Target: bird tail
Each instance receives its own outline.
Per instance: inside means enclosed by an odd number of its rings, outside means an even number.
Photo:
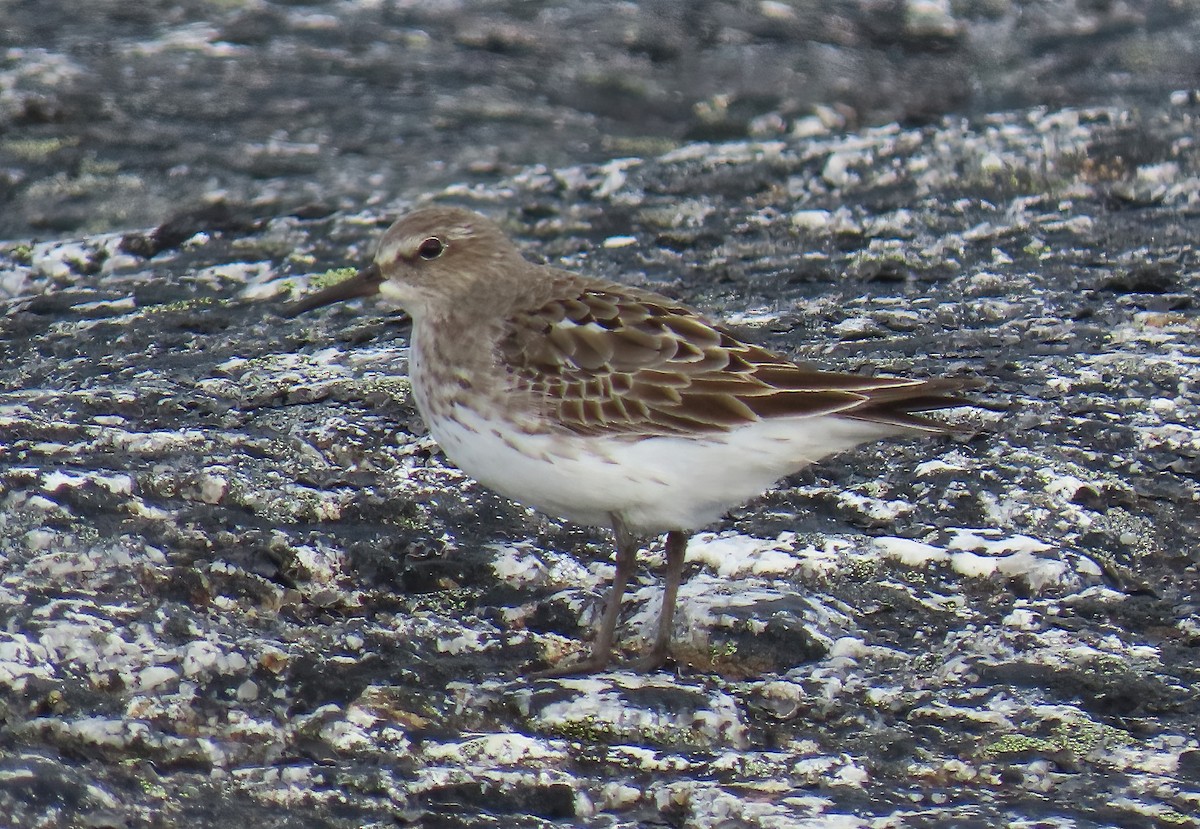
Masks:
[[[893,427],[938,433],[959,431],[956,426],[939,420],[923,416],[924,412],[960,407],[991,408],[987,405],[960,395],[961,392],[982,387],[983,383],[979,380],[954,378],[926,380],[918,385],[887,386],[864,392],[869,399],[850,410],[840,413],[842,417]]]

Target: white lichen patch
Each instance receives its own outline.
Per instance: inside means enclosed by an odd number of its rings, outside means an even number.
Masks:
[[[920,568],[939,563],[948,564],[952,571],[968,578],[1021,578],[1037,593],[1056,589],[1079,590],[1102,572],[1095,563],[1077,554],[1065,554],[1042,541],[1023,535],[1005,536],[992,529],[974,530],[961,528],[954,531],[949,542],[944,547],[902,538],[884,537],[873,539],[873,546],[884,557],[895,560],[907,567]]]
[[[153,456],[173,454],[191,449],[204,449],[212,445],[210,436],[203,431],[190,429],[178,430],[155,430],[143,432],[135,432],[113,428],[106,428],[97,440],[97,447],[108,446],[121,451],[140,456]]]
[[[542,550],[531,541],[506,545],[496,544],[487,546],[497,554],[491,564],[497,577],[503,581],[522,588],[547,586],[567,586],[592,583],[596,580],[578,559],[564,554]]]
[[[569,760],[571,755],[564,740],[547,740],[542,738],[510,733],[502,733],[479,736],[461,741],[427,745],[420,753],[427,762],[444,763],[450,761],[465,766],[483,765],[487,767],[506,766],[557,766]]]
[[[222,465],[208,467],[203,470],[196,481],[198,499],[204,503],[211,504],[219,504],[230,489],[229,468]]]
[[[765,576],[785,576],[795,571],[800,564],[800,556],[794,553],[796,537],[791,533],[784,533],[774,539],[762,539],[736,533],[699,533],[689,541],[686,557],[687,561],[705,564],[723,578],[740,578],[748,575]]]
[[[333,720],[317,731],[319,737],[324,743],[341,752],[351,752],[370,748],[375,744],[375,740],[368,730],[356,723],[346,720]]]
[[[744,578],[732,580],[700,574],[681,584],[675,622],[676,640],[703,650],[707,649],[712,632],[716,628],[746,629],[756,632],[765,630],[773,615],[772,608],[780,603],[787,609],[780,611],[792,624],[801,620],[810,639],[828,644],[848,626],[849,618],[841,611],[785,581]],[[627,627],[631,636],[639,636],[647,640],[652,638],[661,603],[662,588],[656,585],[638,588],[627,601],[637,604],[637,610],[628,616]]]
[[[839,505],[862,515],[873,522],[886,523],[892,523],[912,512],[915,508],[911,502],[903,500],[886,500],[850,490],[840,490],[836,495]]]
[[[136,676],[136,689],[142,691],[149,691],[175,682],[179,679],[180,673],[176,668],[160,665],[145,668],[139,671]]]
[[[687,144],[666,153],[659,157],[658,161],[666,163],[676,163],[699,160],[715,165],[732,164],[752,160],[778,158],[788,148],[784,142],[774,141],[751,142],[747,141],[732,141],[719,144],[711,144],[700,142]]]
[[[924,477],[943,472],[963,472],[973,467],[971,462],[961,452],[951,451],[933,459],[919,463],[915,468],[916,477]]]
[[[76,311],[82,313],[103,313],[111,315],[131,312],[137,309],[134,297],[128,296],[120,298],[79,303],[73,306]]]
[[[133,487],[133,480],[131,476],[123,473],[106,475],[102,473],[89,471],[73,472],[59,470],[46,474],[42,480],[42,488],[49,492],[56,492],[62,488],[77,488],[90,484],[98,486],[112,493],[120,495],[128,495],[132,493]]]
[[[249,359],[234,357],[214,367],[216,372],[238,381],[252,380],[257,383],[292,384],[311,384],[315,381],[326,381],[339,378],[353,378],[354,374],[346,365],[347,357],[341,349],[327,348],[309,353],[273,354]],[[201,382],[212,383],[216,380],[205,380]]]
[[[432,612],[422,612],[411,616],[395,618],[392,633],[411,641],[429,642],[441,655],[458,656],[480,653],[500,647],[505,639],[497,629],[478,618],[470,617],[455,618]]]
[[[702,829],[713,829],[733,825],[756,826],[765,829],[866,829],[871,823],[855,816],[825,814],[821,808],[798,808],[775,797],[748,798],[741,793],[710,782],[693,781],[654,782],[647,793],[663,813],[674,813],[684,809],[689,816],[689,825]],[[830,784],[836,779],[838,766],[836,760],[825,764],[815,775],[800,769],[793,770],[792,779],[815,777],[813,785]]]
[[[342,551],[322,545],[298,545],[290,549],[290,563],[304,579],[309,588],[315,590],[329,587],[337,584],[347,571]],[[279,538],[282,544],[285,539]]]
[[[247,669],[249,662],[241,652],[230,649],[229,644],[213,639],[204,639],[188,643],[181,648],[180,659],[180,666],[184,675],[189,678],[206,678],[216,675],[241,673]]]
[[[811,232],[828,229],[833,220],[833,215],[830,211],[821,209],[798,210],[791,214],[792,225],[798,229]]]
[[[777,310],[769,307],[758,307],[726,315],[723,319],[723,323],[728,326],[751,327],[760,327],[768,325],[779,319],[779,314]]]
[[[633,246],[638,242],[637,236],[623,235],[617,236],[611,236],[602,241],[602,247],[609,249],[616,249]]]
[[[30,263],[35,271],[58,282],[69,284],[77,280],[79,274],[88,270],[91,263],[105,260],[117,253],[123,235],[114,233],[94,236],[85,241],[51,241],[32,244]]]
[[[133,545],[117,544],[103,548],[82,548],[72,539],[64,539],[61,546],[50,546],[29,557],[25,563],[22,574],[27,586],[50,583],[57,584],[69,584],[81,587],[99,587],[109,583],[122,571],[128,572],[143,562]]]
[[[745,746],[748,739],[747,725],[735,699],[722,691],[712,690],[702,698],[690,693],[681,698],[682,706],[639,705],[637,701],[650,696],[644,693],[650,689],[659,689],[669,697],[672,693],[672,684],[656,676],[641,676],[621,673],[602,678],[568,679],[559,681],[565,689],[575,692],[570,698],[549,704],[531,713],[531,723],[538,731],[557,734],[567,738],[603,734],[613,741],[647,745],[682,742],[695,744]]]
[[[18,693],[22,692],[30,679],[48,680],[52,678],[55,672],[49,661],[51,654],[41,642],[22,633],[0,632],[0,687],[7,688]]]

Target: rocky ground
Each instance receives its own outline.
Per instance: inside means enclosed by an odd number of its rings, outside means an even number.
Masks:
[[[1200,224],[1196,13],[1179,4],[706,3],[684,16],[682,4],[208,3],[90,4],[86,12],[9,4],[0,20],[8,45],[0,72],[0,282],[0,821],[4,826],[545,826],[997,827],[1200,826],[1200,322],[1195,244]],[[404,378],[407,327],[371,302],[283,320],[278,305],[341,267],[362,264],[385,225],[408,206],[430,200],[467,204],[498,219],[532,258],[653,288],[708,310],[750,339],[839,370],[983,377],[988,382],[960,437],[869,446],[801,473],[692,541],[671,672],[532,681],[524,673],[582,652],[612,567],[604,532],[552,522],[477,487],[441,456],[412,408]],[[628,600],[621,632],[632,653],[659,606],[661,543],[653,540]]]

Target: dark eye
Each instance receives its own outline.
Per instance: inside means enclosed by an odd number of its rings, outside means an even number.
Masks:
[[[441,240],[436,237],[429,237],[420,244],[417,250],[418,255],[425,260],[432,260],[438,258],[444,253],[446,246]]]

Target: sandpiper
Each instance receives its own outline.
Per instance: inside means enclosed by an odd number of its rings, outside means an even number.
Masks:
[[[634,569],[640,537],[666,533],[666,577],[656,634],[649,652],[630,667],[653,671],[666,661],[689,534],[818,459],[888,435],[947,432],[948,426],[919,413],[969,404],[956,393],[976,384],[968,380],[876,377],[821,371],[738,339],[691,308],[656,293],[527,261],[492,220],[458,207],[433,206],[404,215],[383,236],[372,262],[351,278],[288,305],[287,317],[339,301],[378,294],[407,312],[413,323],[408,367],[414,398],[431,434],[454,463],[484,485],[520,503],[577,523],[610,527],[616,539],[615,574],[589,657],[545,674],[589,673],[609,666],[623,594]]]

